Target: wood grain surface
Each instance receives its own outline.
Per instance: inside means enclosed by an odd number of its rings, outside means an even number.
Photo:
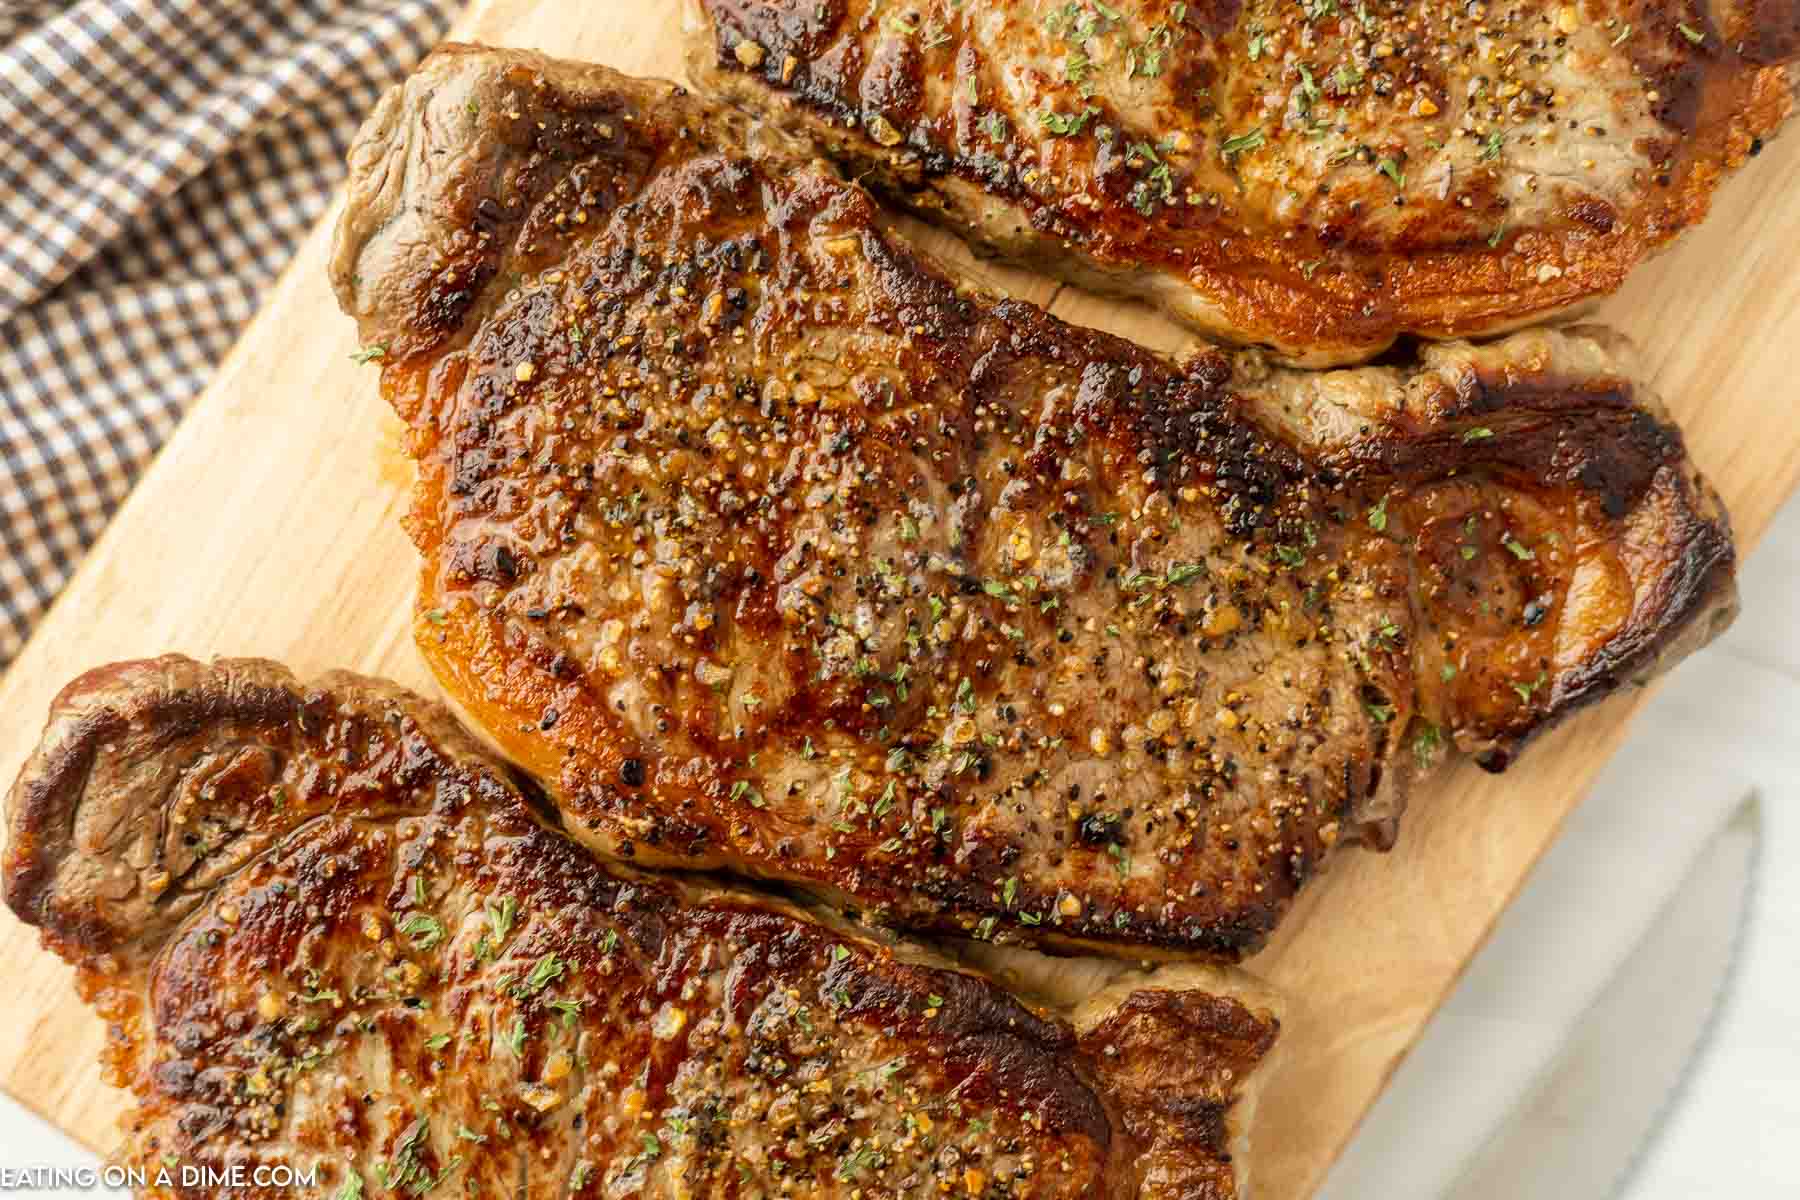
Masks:
[[[408,636],[414,555],[398,525],[406,482],[396,423],[378,398],[376,368],[353,365],[354,331],[330,298],[324,272],[328,228],[314,232],[253,323],[0,685],[0,780],[9,781],[34,743],[51,695],[76,673],[105,661],[175,650],[198,656],[256,654],[285,660],[305,675],[338,665],[376,673],[434,692]],[[1624,697],[1586,714],[1533,748],[1507,776],[1490,779],[1466,764],[1413,807],[1394,853],[1342,855],[1252,965],[1292,997],[1283,1069],[1258,1113],[1254,1168],[1261,1200],[1292,1200],[1309,1195],[1602,763],[1619,743],[1634,702]],[[1694,456],[1722,490],[1747,551],[1800,473],[1800,269],[1800,133],[1777,142],[1723,191],[1710,223],[1638,275],[1598,313],[1639,340],[1645,368],[1686,428]],[[68,970],[37,946],[34,932],[0,918],[0,963],[8,1020],[0,1023],[0,1086],[92,1147],[108,1150],[126,1097],[100,1082],[96,1061],[105,1030],[75,998]],[[458,36],[600,61],[637,74],[681,75],[677,6],[664,0],[477,0],[460,24]],[[949,237],[923,234],[928,249],[1066,317],[1175,350],[1186,336],[1145,311],[972,262]]]

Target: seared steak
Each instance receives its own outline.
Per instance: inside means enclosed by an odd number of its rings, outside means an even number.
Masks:
[[[1316,365],[1366,359],[1406,332],[1442,338],[1518,327],[1615,289],[1634,265],[1704,216],[1719,180],[1757,151],[1790,111],[1790,83],[1780,66],[1800,54],[1800,1],[1724,0],[1719,4],[1628,0],[1504,0],[1480,5],[1419,0],[1192,2],[1144,0],[686,0],[694,17],[690,73],[702,86],[811,139],[889,196],[1006,255],[1086,285],[1150,301],[1201,331],[1274,348],[1291,360]]]
[[[321,1170],[313,1193],[538,1197],[1166,1197],[1239,1197],[1245,1123],[1278,1023],[1255,987],[1229,972],[1178,966],[1148,974],[1112,967],[1078,1004],[1026,1006],[983,980],[744,891],[604,869],[541,818],[505,771],[440,709],[385,683],[337,673],[305,686],[272,662],[226,659],[208,666],[176,656],[103,668],[76,680],[56,701],[42,744],[10,794],[6,900],[79,970],[81,992],[113,1026],[106,1062],[113,1080],[137,1094],[122,1160],[146,1168],[287,1166]],[[294,1189],[176,1186],[154,1194],[284,1196]]]
[[[1435,345],[1403,365],[1310,375],[1212,351],[1179,366],[1121,340],[958,286],[881,228],[871,199],[773,134],[753,148],[742,117],[662,85],[527,54],[462,48],[438,53],[384,102],[358,143],[334,271],[342,300],[385,363],[383,388],[409,428],[420,475],[408,527],[423,556],[416,635],[452,697],[552,793],[572,836],[612,858],[786,879],[884,921],[986,937],[1238,956],[1256,947],[1338,842],[1389,842],[1409,783],[1454,745],[1498,770],[1530,736],[1575,708],[1680,657],[1733,611],[1733,549],[1726,519],[1659,407],[1601,332],[1523,334],[1492,346]]]

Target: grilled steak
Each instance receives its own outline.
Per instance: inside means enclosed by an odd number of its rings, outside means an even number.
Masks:
[[[1680,656],[1731,614],[1733,550],[1726,519],[1658,407],[1600,333],[1527,333],[1492,346],[1436,345],[1405,365],[1310,375],[1212,351],[1178,366],[1122,340],[959,287],[880,227],[870,198],[771,133],[757,146],[740,117],[665,86],[516,52],[439,52],[383,104],[358,143],[334,270],[343,303],[385,358],[383,388],[410,428],[419,477],[408,527],[422,555],[417,640],[450,695],[553,794],[572,836],[609,857],[786,879],[883,920],[986,937],[1238,956],[1254,948],[1339,841],[1389,842],[1408,784],[1454,744],[1498,770],[1533,733],[1577,707]]]
[[[1100,991],[1069,1007],[1023,1004],[982,979],[806,916],[787,903],[718,886],[607,870],[542,819],[505,771],[439,708],[386,683],[336,673],[304,687],[276,663],[232,659],[206,665],[175,656],[102,668],[75,681],[56,701],[43,742],[10,794],[6,900],[79,970],[81,991],[111,1024],[110,1077],[138,1095],[122,1159],[145,1168],[319,1167],[318,1193],[540,1197],[1237,1197],[1249,1107],[1278,1031],[1266,998],[1236,974],[1196,967],[1099,971]],[[213,1195],[213,1186],[174,1186],[155,1194]],[[273,1184],[229,1195],[290,1195]]]
[[[1366,359],[1405,332],[1441,338],[1517,327],[1616,289],[1632,266],[1704,216],[1719,180],[1760,149],[1790,111],[1790,83],[1780,66],[1800,54],[1798,0],[1722,0],[1721,4],[1620,1],[1507,0],[1477,5],[1416,0],[1207,2],[1059,0],[686,0],[694,17],[690,75],[704,87],[811,139],[886,194],[1000,252],[1084,285],[1151,301],[1191,326],[1317,365]]]

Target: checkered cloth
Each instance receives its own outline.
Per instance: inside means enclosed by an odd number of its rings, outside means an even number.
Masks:
[[[403,74],[444,34],[459,0],[0,0],[0,668],[5,666],[254,310],[260,297],[326,206],[357,123],[385,87]]]

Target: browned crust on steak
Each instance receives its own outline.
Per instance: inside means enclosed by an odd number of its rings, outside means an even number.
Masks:
[[[1595,330],[1524,333],[1492,345],[1437,344],[1402,364],[1319,375],[1211,350],[1182,365],[949,279],[884,229],[870,199],[772,133],[747,149],[742,118],[661,85],[522,53],[460,49],[432,57],[359,142],[334,274],[347,307],[390,352],[382,388],[409,427],[420,475],[408,527],[423,556],[416,637],[451,697],[553,793],[573,836],[611,858],[778,878],[910,926],[1069,947],[1113,945],[1232,958],[1254,950],[1339,841],[1389,842],[1412,779],[1436,766],[1445,741],[1500,769],[1525,741],[1578,706],[1660,669],[1718,629],[1734,609],[1732,540],[1724,511],[1614,337]],[[477,256],[504,282],[462,295],[456,320],[442,320],[441,279]]]
[[[1502,0],[1474,7],[1410,1],[1316,6],[1278,0],[1221,3],[1021,4],[1006,0],[922,0],[898,6],[855,0],[685,0],[691,17],[690,75],[701,88],[811,140],[888,197],[1006,256],[1092,288],[1150,302],[1204,333],[1272,348],[1292,362],[1323,366],[1367,359],[1407,333],[1439,338],[1496,333],[1542,320],[1615,290],[1634,266],[1705,216],[1719,182],[1761,149],[1792,108],[1786,64],[1800,53],[1800,7],[1791,0],[1689,5],[1647,0]],[[1045,114],[1082,117],[1078,128],[1045,129]]]
[[[110,1023],[109,1077],[137,1095],[123,1158],[130,1165],[321,1167],[322,1192],[338,1193],[352,1174],[402,1191],[425,1179],[515,1196],[752,1196],[795,1184],[808,1195],[1086,1197],[1237,1198],[1248,1110],[1279,1028],[1264,991],[1239,975],[1177,966],[1148,974],[1112,968],[1098,996],[1028,1007],[981,978],[843,924],[823,924],[782,901],[713,884],[603,868],[540,819],[508,773],[437,707],[386,683],[337,672],[307,686],[273,662],[166,657],[93,670],[65,689],[10,795],[6,901],[79,971],[82,991]],[[1150,1044],[1181,1046],[1181,1077],[1160,1075]],[[212,1187],[178,1186],[148,1194],[213,1195]],[[287,1195],[271,1186],[229,1194]]]

